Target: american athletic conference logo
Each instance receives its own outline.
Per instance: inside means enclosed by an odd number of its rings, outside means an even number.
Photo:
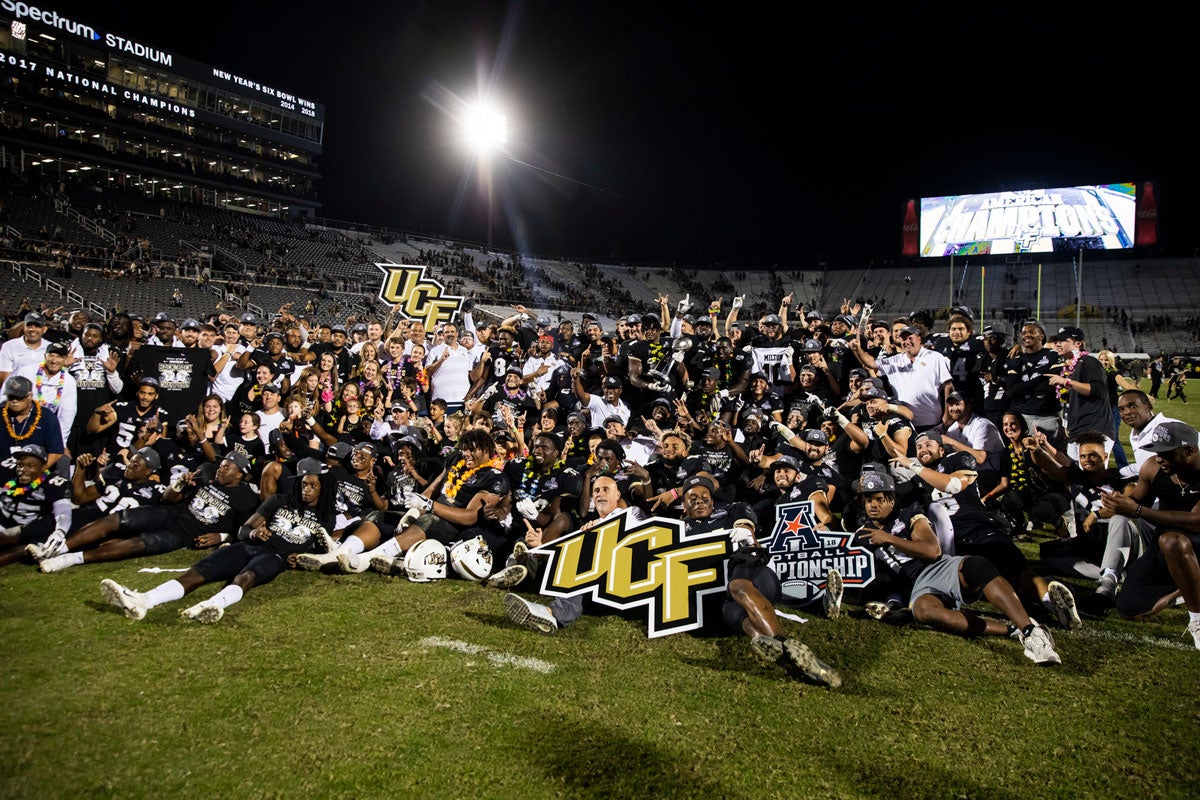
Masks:
[[[834,568],[842,575],[845,588],[863,588],[875,579],[874,555],[865,548],[852,545],[854,533],[818,531],[810,500],[777,505],[775,525],[769,536],[759,541],[772,556],[771,567],[780,578],[783,596],[792,602],[806,603],[820,598],[825,593],[827,573]]]

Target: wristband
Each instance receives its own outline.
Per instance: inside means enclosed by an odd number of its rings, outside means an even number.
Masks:
[[[1142,506],[1140,503],[1138,503],[1133,514],[1133,518],[1139,518],[1141,514]]]

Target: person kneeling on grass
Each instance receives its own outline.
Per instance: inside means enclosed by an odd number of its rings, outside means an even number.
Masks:
[[[334,527],[336,484],[327,478],[322,463],[308,457],[297,464],[297,476],[289,494],[275,494],[268,498],[238,531],[239,541],[216,551],[193,566],[177,579],[169,580],[144,593],[132,590],[110,579],[101,581],[101,594],[110,604],[122,609],[129,619],[141,620],[152,607],[182,598],[206,583],[225,580],[228,584],[212,597],[181,611],[181,618],[213,624],[223,617],[225,608],[239,601],[250,589],[270,582],[286,568],[295,568],[298,555],[320,545]]]
[[[915,620],[947,632],[965,636],[1014,636],[1023,642],[1026,656],[1039,665],[1060,664],[1061,659],[1047,630],[1029,617],[1011,585],[988,560],[980,556],[944,556],[936,535],[923,513],[913,513],[896,509],[895,483],[891,475],[864,471],[858,483],[868,521],[859,531],[858,542],[879,551],[883,561],[892,565],[912,583],[909,605]],[[962,607],[978,600],[982,596],[1008,618],[1010,624],[982,617]],[[883,610],[867,609],[871,616],[883,619],[885,606]]]

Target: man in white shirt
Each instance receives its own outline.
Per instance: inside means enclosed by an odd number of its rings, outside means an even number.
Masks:
[[[979,481],[982,492],[990,491],[999,481],[1006,446],[999,431],[992,422],[985,417],[974,413],[973,403],[971,399],[956,391],[948,394],[944,422],[943,445],[953,450],[970,452],[978,464]]]
[[[262,408],[254,413],[260,418],[259,435],[264,445],[269,446],[269,438],[272,431],[278,428],[285,418],[281,406],[282,395],[280,386],[276,383],[270,383],[262,388]]]
[[[447,404],[448,412],[452,413],[461,408],[465,397],[470,388],[471,352],[459,344],[457,326],[449,322],[443,326],[442,333],[444,342],[431,348],[426,359],[427,370],[430,381],[430,399],[443,399]]]
[[[564,362],[553,353],[554,340],[548,336],[544,336],[537,339],[524,363],[523,368],[524,381],[535,391],[548,391],[554,370]]]
[[[223,341],[215,345],[212,349],[216,356],[213,366],[216,374],[212,382],[212,391],[228,403],[241,384],[245,373],[237,367],[240,356],[250,348],[241,342],[238,324],[229,321],[223,328]]]
[[[20,368],[31,365],[35,367],[41,364],[44,359],[48,343],[43,337],[47,327],[47,320],[40,314],[35,312],[26,314],[22,336],[6,341],[0,348],[0,384]]]
[[[28,378],[33,385],[33,397],[44,408],[52,411],[56,414],[65,441],[73,426],[77,410],[77,389],[75,379],[62,367],[70,347],[62,341],[47,346],[44,361],[38,365],[27,364],[19,368],[14,374]]]
[[[1122,392],[1117,401],[1117,406],[1122,422],[1130,427],[1129,437],[1135,461],[1120,470],[1121,476],[1127,478],[1136,478],[1142,465],[1155,454],[1151,451],[1142,446],[1151,442],[1156,428],[1165,423],[1180,421],[1165,416],[1160,412],[1156,414],[1153,410],[1152,401],[1148,394],[1139,389]]]
[[[621,398],[623,391],[623,383],[620,377],[614,376],[605,377],[601,383],[601,395],[589,394],[584,388],[580,379],[581,369],[577,367],[572,370],[574,381],[574,390],[582,408],[588,410],[593,427],[599,427],[607,419],[614,416],[620,418],[623,424],[628,425],[631,411]]]
[[[849,340],[849,348],[864,366],[887,376],[899,399],[913,410],[913,423],[918,432],[929,429],[940,423],[943,411],[942,401],[952,385],[949,360],[945,356],[923,347],[921,332],[916,327],[906,326],[897,331],[900,338],[900,353],[876,359],[863,349],[857,339]]]

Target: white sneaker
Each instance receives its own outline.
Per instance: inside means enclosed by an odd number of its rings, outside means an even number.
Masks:
[[[551,634],[558,630],[557,622],[548,606],[530,602],[515,594],[507,594],[504,600],[505,613],[512,622],[523,627],[527,627],[544,634]]]
[[[406,577],[406,572],[403,565],[404,559],[399,557],[395,558],[390,556],[380,555],[371,558],[369,562],[369,569],[380,573],[386,576],[393,576]]]
[[[334,552],[340,543],[336,540],[326,531],[322,529],[319,536],[326,553]]]
[[[837,619],[840,615],[844,586],[842,577],[836,569],[830,569],[827,575],[826,588],[823,598],[823,605],[826,616],[831,619]]]
[[[322,554],[304,553],[297,556],[297,567],[302,570],[315,571],[319,571],[325,566],[336,562],[337,556],[331,553]]]
[[[45,542],[29,544],[25,549],[27,554],[40,561],[40,560],[62,555],[68,552],[65,540],[65,535],[58,531],[54,531]]]
[[[1051,581],[1048,585],[1048,593],[1052,609],[1059,624],[1064,628],[1070,630],[1078,629],[1082,624],[1073,595],[1068,587],[1059,581]]]
[[[513,564],[496,573],[483,581],[484,585],[490,588],[511,588],[520,584],[528,575],[528,571],[526,567],[520,564]]]
[[[109,604],[122,609],[126,617],[133,620],[141,620],[146,616],[147,608],[145,596],[140,593],[129,589],[110,579],[103,579],[101,583],[101,591],[104,598]]]
[[[224,608],[211,603],[210,601],[204,601],[180,611],[180,616],[185,619],[192,620],[196,620],[204,624],[213,624],[223,618]]]
[[[1095,590],[1095,594],[1111,602],[1114,600],[1118,589],[1118,579],[1116,575],[1106,573],[1099,579]]]
[[[1195,647],[1200,651],[1200,621],[1196,620],[1190,620],[1184,635],[1191,633]]]
[[[1033,622],[1034,629],[1027,635],[1022,635],[1025,655],[1036,664],[1043,665],[1061,664],[1061,658],[1054,648],[1054,643],[1049,631],[1036,622]]]
[[[342,553],[337,556],[337,563],[342,572],[353,574],[358,574],[366,571],[370,566],[371,559],[366,558],[362,553],[352,555],[348,553]]]

